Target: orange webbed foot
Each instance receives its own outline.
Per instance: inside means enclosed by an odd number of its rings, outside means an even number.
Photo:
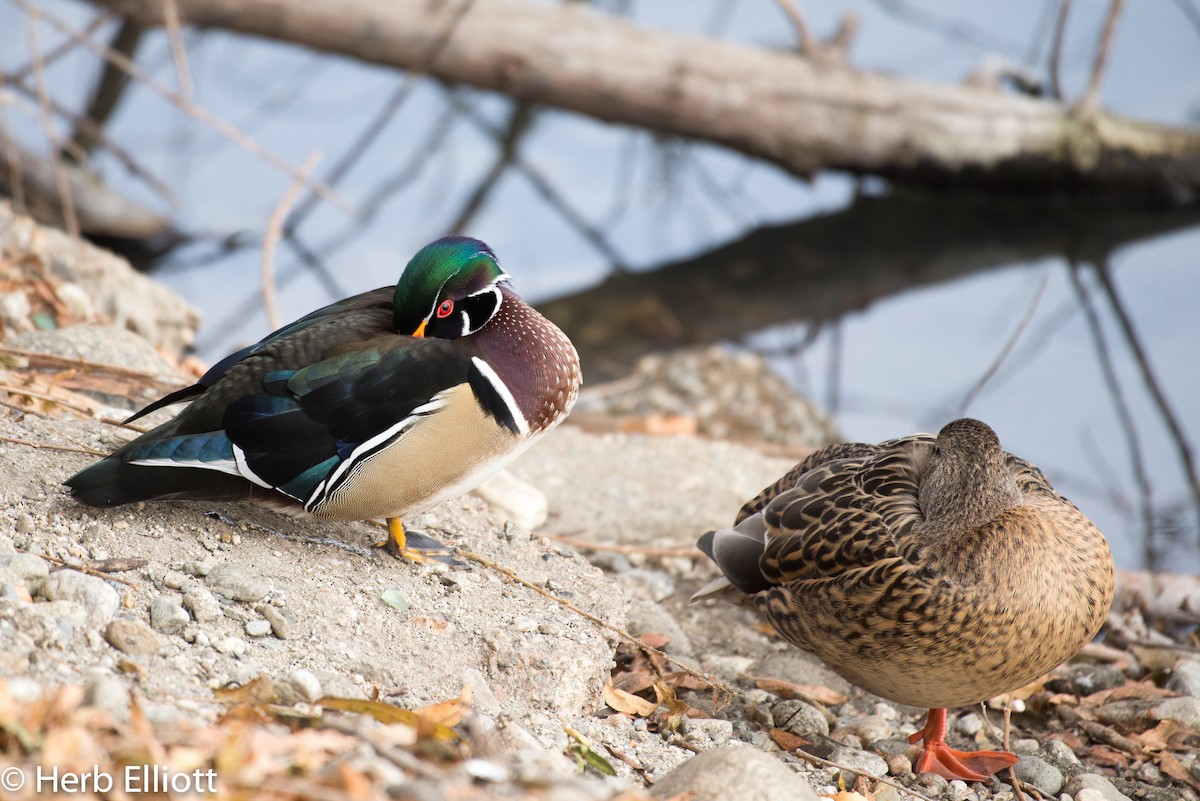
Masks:
[[[1015,754],[1004,751],[986,751],[964,752],[950,748],[945,741],[947,722],[945,709],[930,709],[925,728],[910,736],[909,743],[924,741],[925,749],[917,760],[914,770],[918,774],[924,772],[934,773],[950,780],[977,781],[986,781],[995,773],[1016,764],[1019,760]]]

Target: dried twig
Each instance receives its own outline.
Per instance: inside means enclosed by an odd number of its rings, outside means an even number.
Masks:
[[[1049,274],[1045,273],[1024,315],[1003,347],[991,364],[965,396],[958,411],[958,416],[963,416],[971,403],[986,384],[995,374],[1004,361],[1011,353],[1020,338],[1032,320],[1048,282]]]
[[[31,0],[11,0],[32,15],[36,14],[46,20],[59,31],[124,71],[152,91],[198,121],[212,128],[248,152],[296,180],[302,180],[304,185],[347,213],[353,213],[353,205],[330,187],[320,181],[303,176],[300,170],[231,124],[161,83],[124,56],[96,43],[59,17],[34,7]]]
[[[0,436],[0,441],[8,443],[22,445],[38,449],[44,449],[65,452],[82,453],[94,456],[106,456],[107,452],[89,448],[65,446],[42,443],[4,436]]]
[[[1124,5],[1124,0],[1111,0],[1109,10],[1097,49],[1088,86],[1081,98],[1080,104],[1084,106],[1091,106],[1097,102],[1100,83],[1106,66],[1117,19]]]
[[[163,17],[176,70],[177,81],[181,95],[190,101],[194,95],[194,84],[192,79],[181,31],[180,17],[176,0],[163,0]]]
[[[1059,0],[1060,4],[1054,31],[1048,65],[1050,95],[1060,101],[1063,97],[1063,91],[1061,81],[1061,58],[1067,20],[1072,0]]]
[[[776,0],[777,4],[789,20],[795,29],[801,52],[810,57],[814,56],[820,48],[820,44],[812,34],[799,8],[793,0]]]
[[[454,555],[476,563],[500,573],[512,582],[519,584],[576,613],[599,626],[614,633],[635,647],[650,655],[656,656],[674,665],[681,671],[707,684],[713,688],[732,696],[738,694],[735,690],[717,679],[699,672],[662,651],[648,646],[632,634],[590,613],[549,591],[519,576],[512,570],[495,563],[475,553],[464,551],[455,551]]]
[[[543,532],[537,534],[554,542],[572,547],[578,550],[598,551],[625,554],[637,554],[652,557],[674,557],[697,558],[705,555],[697,548],[663,548],[633,545],[624,545],[595,543],[577,539],[571,537]]]
[[[69,235],[77,239],[81,233],[73,199],[59,150],[61,144],[54,125],[44,71],[37,31],[39,13],[30,9],[27,24],[27,33],[44,134],[51,143],[50,156],[65,229]]]
[[[276,330],[282,325],[278,309],[274,276],[275,251],[283,229],[284,221],[299,198],[309,177],[321,159],[321,154],[314,150],[307,157],[301,169],[300,175],[284,193],[269,218],[262,246],[262,261],[261,268],[263,300],[270,330]]]

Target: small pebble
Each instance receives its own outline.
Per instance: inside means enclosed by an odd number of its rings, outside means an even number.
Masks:
[[[1164,700],[1154,706],[1150,711],[1150,718],[1157,720],[1173,720],[1186,726],[1194,732],[1200,732],[1200,698],[1192,697],[1179,697]]]
[[[107,582],[100,578],[71,570],[56,570],[47,577],[42,591],[49,600],[64,600],[76,602],[86,610],[88,625],[94,628],[100,628],[112,620],[120,604],[120,599],[116,590]]]
[[[159,651],[161,643],[156,632],[142,621],[123,618],[119,618],[110,622],[105,630],[105,636],[109,643],[122,652],[133,655],[142,654],[153,654]]]
[[[1166,688],[1182,696],[1193,697],[1200,697],[1200,660],[1194,659],[1184,659],[1177,664],[1166,684]]]
[[[1063,789],[1069,795],[1073,797],[1078,801],[1081,792],[1091,791],[1098,794],[1103,801],[1131,801],[1129,797],[1120,792],[1108,779],[1100,775],[1091,773],[1081,773],[1070,778]]]
[[[1064,784],[1064,777],[1061,771],[1040,757],[1032,755],[1022,755],[1015,768],[1015,773],[1018,779],[1031,785],[1046,794],[1055,795],[1061,790]]]
[[[184,627],[191,619],[178,600],[174,598],[165,596],[158,596],[152,603],[150,609],[150,624],[155,631],[166,634],[174,634]]]
[[[802,780],[780,760],[755,748],[730,745],[700,753],[687,760],[656,781],[650,790],[650,795],[659,799],[686,797],[694,801],[730,801],[737,799],[804,801],[816,801],[817,797],[807,782]]]
[[[830,753],[829,760],[855,773],[868,775],[876,778],[887,775],[889,768],[887,761],[877,754],[853,748],[843,747],[837,747]]]
[[[790,699],[775,704],[771,710],[776,726],[803,737],[807,735],[818,734],[827,736],[829,732],[829,723],[825,716],[813,706],[797,699]]]
[[[1124,672],[1108,665],[1086,664],[1074,664],[1066,667],[1060,675],[1046,682],[1046,688],[1055,692],[1070,693],[1083,696],[1124,685],[1125,680]]]
[[[733,738],[733,724],[728,720],[709,718],[685,718],[682,728],[685,740],[696,745],[701,746],[704,750],[725,745]]]
[[[205,579],[205,583],[212,592],[235,601],[246,602],[260,601],[270,593],[271,585],[266,579],[253,573],[248,569],[235,563],[227,561],[214,566]]]
[[[162,581],[163,585],[169,589],[178,590],[182,589],[187,583],[187,576],[180,572],[173,570],[168,570],[164,575]]]
[[[288,639],[290,635],[290,621],[284,613],[274,606],[267,604],[259,604],[254,609],[266,619],[269,623],[274,636],[282,640]]]
[[[213,568],[209,563],[202,561],[196,560],[186,562],[180,565],[180,570],[184,573],[190,576],[202,578],[207,577]]]
[[[299,668],[291,672],[283,679],[276,683],[276,689],[279,694],[280,703],[286,705],[294,705],[298,703],[314,703],[323,696],[322,686],[318,678],[310,670]]]
[[[49,574],[49,566],[46,560],[29,553],[6,553],[0,555],[0,568],[4,568],[20,578],[25,586],[33,596],[42,592],[45,581]]]
[[[1048,762],[1061,770],[1072,770],[1082,764],[1070,746],[1060,740],[1051,738],[1046,740],[1041,749],[1041,754]]]
[[[220,639],[212,645],[218,652],[227,655],[238,657],[244,655],[248,647],[246,641],[238,637],[228,636]]]
[[[83,701],[84,705],[104,710],[119,718],[123,718],[128,714],[130,694],[126,683],[116,676],[108,675],[101,675],[94,678],[86,688]]]
[[[264,619],[258,619],[256,620],[250,620],[246,622],[244,628],[248,636],[253,637],[263,637],[271,633],[272,627],[270,622]]]
[[[220,604],[212,592],[204,588],[196,587],[184,594],[182,600],[183,606],[190,612],[193,619],[200,623],[205,623],[213,621],[222,616]]]

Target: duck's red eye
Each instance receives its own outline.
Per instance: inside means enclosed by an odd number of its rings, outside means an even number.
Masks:
[[[444,318],[451,314],[454,308],[454,302],[450,299],[445,299],[438,307],[436,311],[436,316],[439,318]]]

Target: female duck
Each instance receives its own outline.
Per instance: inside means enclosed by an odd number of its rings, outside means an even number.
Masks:
[[[749,597],[785,639],[823,659],[836,673],[880,697],[930,710],[925,727],[909,739],[925,744],[915,769],[965,780],[982,780],[1018,759],[1003,751],[958,752],[946,745],[946,708],[973,704],[1020,687],[1076,654],[1101,628],[1112,600],[1114,575],[1110,551],[1102,533],[1031,464],[1002,450],[995,432],[981,421],[962,419],[947,424],[936,437],[916,435],[879,444],[836,444],[816,451],[742,509],[733,528],[705,534],[699,545],[725,574],[692,599],[719,595],[734,588]]]

